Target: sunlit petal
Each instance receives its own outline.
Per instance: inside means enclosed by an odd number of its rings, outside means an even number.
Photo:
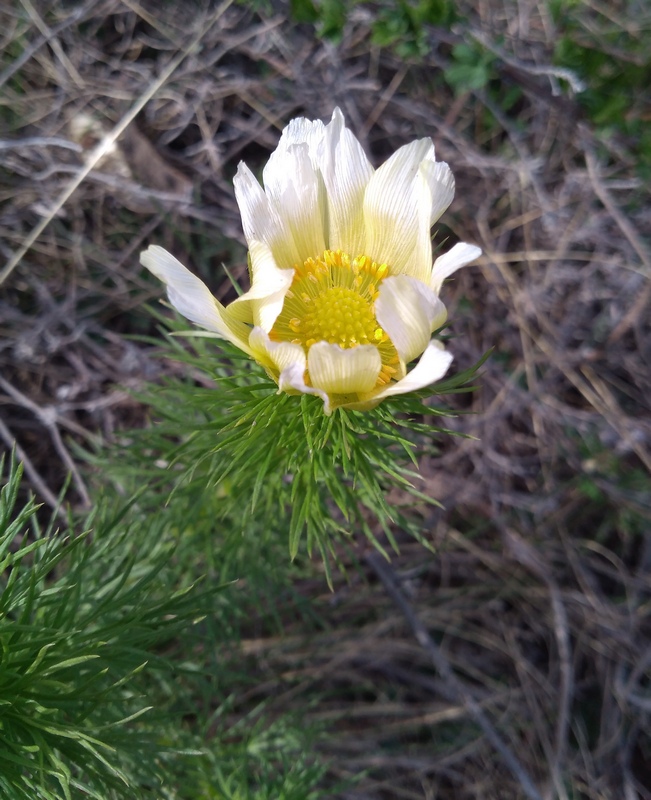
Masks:
[[[240,210],[244,232],[247,242],[257,241],[266,243],[272,251],[278,265],[284,265],[288,268],[299,262],[299,255],[287,224],[279,214],[253,174],[244,163],[240,163],[234,179],[235,196]]]
[[[251,288],[229,305],[228,309],[236,318],[245,322],[259,326],[269,332],[282,308],[286,293],[292,282],[294,271],[290,269],[279,269],[270,248],[264,242],[252,241],[249,244],[249,253],[251,268]]]
[[[421,282],[406,275],[399,275],[386,279],[382,284],[375,306],[377,320],[389,336],[403,361],[407,364],[423,352],[429,342],[432,331],[441,326],[445,322],[446,310],[442,302],[434,292]]]
[[[433,158],[433,145],[429,139],[422,139],[400,149],[374,173],[366,189],[363,208],[366,231],[366,241],[365,252],[377,262],[390,264],[392,274],[406,273],[422,279],[424,270],[429,274],[430,265],[422,262],[414,263],[415,249],[422,258],[423,244],[418,240],[425,236],[429,237],[429,219],[431,211],[431,195],[424,190],[426,186],[420,167],[423,161],[429,157]],[[424,214],[421,203],[428,202],[428,206]]]
[[[147,250],[141,253],[140,258],[141,263],[166,285],[169,299],[174,308],[190,321],[229,340],[246,352],[250,353],[248,346],[249,327],[232,317],[228,310],[215,298],[205,284],[162,247],[152,244]]]
[[[324,186],[319,172],[314,166],[311,158],[308,143],[298,142],[275,151],[270,158],[263,172],[264,188],[271,204],[282,217],[293,239],[299,263],[325,250],[325,229],[327,209]],[[279,262],[279,267],[286,268],[294,265],[295,261],[288,263]]]
[[[402,379],[389,385],[369,398],[376,402],[387,397],[418,390],[437,382],[444,376],[453,360],[453,356],[445,350],[439,342],[431,341],[415,367]]]
[[[328,415],[332,414],[332,409],[329,398],[327,393],[321,389],[306,384],[304,370],[298,363],[291,363],[281,372],[278,383],[279,385],[279,393],[284,391],[290,394],[309,394],[318,396],[324,401],[324,412]]]
[[[465,243],[458,243],[448,252],[438,257],[434,263],[430,285],[432,289],[438,293],[444,280],[452,274],[458,269],[470,263],[479,257],[482,252],[479,247]]]
[[[308,350],[308,368],[312,385],[330,394],[345,394],[370,391],[376,384],[382,366],[380,356],[376,347],[372,345],[365,345],[343,350],[339,345],[326,342],[318,342]]]
[[[366,242],[363,207],[364,193],[374,171],[360,143],[345,125],[343,115],[337,107],[333,113],[331,121],[326,128],[321,163],[321,170],[327,194],[329,216],[329,233],[327,245],[331,250],[341,249],[354,257],[364,252]]]
[[[426,182],[431,195],[431,205],[429,225],[431,227],[447,209],[454,198],[455,188],[455,182],[454,177],[447,163],[443,162],[437,162],[433,159],[428,158],[421,165],[421,171]]]
[[[324,137],[326,127],[321,120],[311,120],[301,117],[291,120],[283,130],[276,150],[272,153],[263,173],[263,178],[266,186],[269,172],[277,155],[282,156],[292,145],[305,143],[308,147],[309,153],[315,169],[318,168],[319,154]]]
[[[255,359],[263,366],[272,372],[276,381],[281,372],[291,365],[297,365],[303,373],[306,366],[306,357],[302,347],[288,342],[277,342],[270,340],[266,331],[259,327],[254,327],[249,338],[249,345]]]

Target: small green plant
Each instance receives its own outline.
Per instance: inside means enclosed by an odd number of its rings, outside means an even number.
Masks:
[[[430,46],[428,42],[428,26],[439,26],[448,28],[459,18],[455,4],[448,0],[401,0],[394,2],[383,0],[373,6],[374,19],[371,24],[372,40],[374,45],[392,48],[400,58],[421,58],[427,53]],[[347,2],[343,0],[291,0],[291,14],[295,21],[313,24],[319,36],[335,40],[340,39],[348,19],[350,10],[359,2]]]
[[[573,70],[585,81],[586,89],[577,97],[589,119],[604,136],[618,135],[637,162],[640,176],[648,179],[651,175],[651,129],[647,123],[651,109],[647,90],[651,79],[651,57],[648,46],[651,17],[647,11],[635,16],[632,8],[625,8],[620,15],[604,15],[592,6],[579,2],[571,3],[554,2],[550,5],[558,31],[558,36],[554,54],[554,63]]]
[[[315,3],[311,0],[291,0],[290,6],[292,17],[298,22],[314,23],[320,36],[334,40],[339,39],[347,19],[347,3],[343,0],[321,0]]]
[[[418,503],[437,503],[419,491],[415,452],[435,449],[434,436],[450,432],[444,422],[450,412],[426,401],[433,389],[387,399],[370,413],[339,409],[325,417],[320,397],[278,395],[276,385],[264,375],[264,371],[228,343],[182,331],[182,321],[165,322],[174,331],[191,334],[191,350],[174,337],[168,338],[168,354],[213,379],[215,388],[200,388],[193,383],[169,379],[163,386],[151,387],[139,397],[151,405],[159,422],[152,428],[130,432],[124,456],[115,462],[125,470],[124,476],[159,488],[162,503],[172,490],[172,498],[182,494],[186,508],[212,507],[224,538],[230,530],[240,537],[255,529],[256,541],[285,537],[292,560],[299,554],[303,538],[308,555],[316,550],[322,557],[328,574],[340,541],[354,541],[354,534],[360,534],[384,553],[380,530],[391,547],[397,548],[392,531],[395,524],[422,541],[418,519],[412,520],[385,500],[390,488],[397,488]],[[436,385],[437,395],[465,391],[481,363]],[[418,422],[425,415],[440,420],[440,425]],[[258,530],[258,520],[275,520]]]
[[[649,507],[649,476],[642,467],[631,464],[627,457],[602,444],[595,432],[588,432],[581,436],[579,450],[582,456],[582,470],[575,479],[577,491],[589,501],[592,514],[597,522],[592,533],[594,540],[616,536],[623,542],[638,539],[647,533]]]
[[[102,800],[108,797],[135,797],[139,787],[162,783],[162,763],[179,749],[169,736],[169,723],[153,707],[142,676],[155,684],[160,673],[170,670],[170,663],[156,651],[197,621],[197,608],[202,598],[193,588],[177,589],[167,567],[175,545],[161,536],[161,522],[136,527],[126,521],[127,506],[113,514],[99,507],[82,533],[58,532],[51,527],[42,535],[36,522],[37,505],[30,501],[14,515],[22,469],[13,465],[0,497],[0,781],[0,794],[6,798],[70,798],[84,795]]]
[[[392,47],[398,56],[405,58],[417,58],[426,55],[431,46],[428,40],[428,26],[437,26],[448,28],[459,18],[455,5],[447,0],[419,0],[419,2],[405,2],[381,4],[372,26],[372,40],[374,44],[384,47]]]
[[[163,512],[142,517],[131,502],[116,508],[101,499],[80,533],[39,529],[35,502],[16,507],[22,468],[13,464],[0,495],[0,796],[7,800],[73,800],[81,797],[111,800],[151,797],[188,800],[199,797],[306,798],[322,772],[294,725],[279,722],[269,728],[260,712],[240,731],[217,723],[210,712],[197,724],[191,724],[200,697],[219,714],[221,698],[227,697],[228,685],[221,680],[218,655],[231,633],[202,622],[217,614],[216,599],[223,589],[217,582],[206,584],[179,570],[179,562],[189,563]],[[240,745],[225,744],[227,735]],[[273,768],[274,780],[264,778]],[[278,748],[272,752],[270,736]]]
[[[451,53],[452,59],[450,66],[444,72],[446,81],[453,89],[458,94],[474,90],[484,89],[491,79],[495,77],[494,65],[495,57],[490,53],[481,48],[479,43],[461,43],[454,46]]]

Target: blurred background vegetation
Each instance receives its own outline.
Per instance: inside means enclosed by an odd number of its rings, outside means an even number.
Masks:
[[[10,798],[270,798],[442,798],[650,798],[651,549],[649,543],[651,442],[650,327],[651,11],[644,0],[460,0],[236,2],[121,0],[15,0],[0,9],[0,253],[0,441],[6,450],[0,506],[0,796]],[[457,197],[436,230],[435,244],[477,243],[485,255],[444,286],[455,366],[461,372],[494,347],[474,393],[451,395],[448,427],[471,438],[423,435],[419,443],[421,490],[444,505],[433,510],[398,492],[387,498],[435,552],[428,551],[397,524],[390,532],[399,544],[388,579],[370,558],[364,537],[337,543],[331,593],[320,557],[287,557],[287,515],[262,488],[258,515],[239,509],[236,482],[207,483],[208,465],[170,496],[186,457],[186,433],[173,422],[206,424],[188,398],[215,394],[232,369],[211,341],[167,342],[157,304],[162,289],[139,265],[138,254],[150,242],[168,247],[225,299],[246,275],[246,253],[231,181],[240,159],[259,172],[289,118],[327,118],[338,104],[376,166],[400,145],[427,135],[456,174]],[[103,140],[112,143],[100,160],[93,148]]]

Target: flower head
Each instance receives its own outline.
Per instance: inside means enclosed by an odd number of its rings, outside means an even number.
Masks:
[[[326,415],[338,406],[366,410],[389,396],[420,389],[442,378],[453,358],[431,335],[446,320],[446,310],[438,295],[443,279],[481,254],[479,248],[462,242],[432,262],[431,227],[448,207],[454,195],[454,178],[447,164],[435,160],[432,140],[423,138],[399,149],[377,170],[373,169],[356,137],[345,126],[342,113],[336,108],[329,124],[300,118],[290,121],[263,172],[264,189],[243,162],[233,182],[249,250],[251,288],[225,308],[205,285],[163,248],[151,245],[141,256],[141,262],[167,285],[169,300],[187,319],[229,340],[261,364],[283,392],[315,394],[323,399]],[[420,356],[418,363],[408,372],[407,365]]]

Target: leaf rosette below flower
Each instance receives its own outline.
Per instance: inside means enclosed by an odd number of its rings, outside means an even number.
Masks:
[[[263,172],[264,189],[244,162],[240,164],[233,183],[249,249],[250,289],[226,307],[220,303],[206,286],[169,253],[155,244],[141,254],[141,263],[166,284],[170,302],[188,320],[229,340],[263,366],[282,391],[292,394],[308,393],[322,398],[326,415],[338,407],[362,410],[372,408],[384,398],[420,389],[443,378],[453,358],[431,334],[446,321],[446,309],[438,295],[443,279],[481,255],[478,247],[460,242],[433,262],[431,229],[454,197],[454,176],[446,163],[436,161],[432,142],[428,137],[403,146],[375,171],[355,136],[346,128],[342,112],[336,108],[329,124],[297,117],[286,127]],[[417,358],[410,372],[406,367]]]

